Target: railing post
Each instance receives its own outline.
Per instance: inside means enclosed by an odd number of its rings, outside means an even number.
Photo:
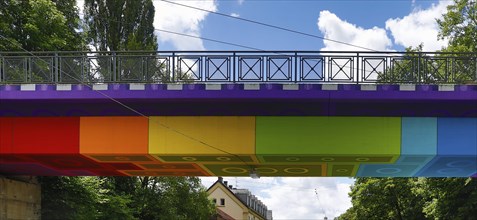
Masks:
[[[475,60],[475,76],[474,81],[476,81],[477,82],[477,54],[475,54],[476,56],[475,58],[474,56]]]
[[[294,71],[295,83],[299,82],[298,81],[298,56],[297,52],[295,52],[294,57],[294,69],[295,69]]]
[[[0,53],[0,84],[4,79],[4,62],[3,57]]]
[[[233,62],[232,78],[232,82],[235,83],[236,81],[236,52],[233,52],[232,62]]]
[[[360,72],[359,69],[360,71],[359,66],[359,59],[360,55],[358,51],[357,53],[356,62],[356,84],[359,84],[359,77],[360,73],[359,75]]]
[[[26,82],[31,82],[31,57],[26,57],[27,62],[25,62],[24,67],[26,76],[25,79],[26,77]]]
[[[175,83],[175,61],[176,57],[175,56],[175,52],[173,52],[172,55],[172,77],[171,82],[174,83]]]
[[[421,74],[421,68],[422,56],[422,52],[418,52],[417,68],[417,82],[419,82],[419,83],[423,81],[423,79],[421,79],[421,78],[423,74]]]
[[[87,64],[86,63],[88,60],[87,54],[86,52],[82,52],[81,59],[81,66],[80,79],[84,81],[89,84],[92,83],[89,75],[89,69],[87,73],[85,73],[85,68],[87,68]],[[88,76],[85,75],[88,74]]]
[[[112,71],[111,76],[112,74],[112,79],[110,79],[114,82],[116,82],[117,76],[116,77],[117,72],[116,74],[117,68],[117,63],[116,54],[113,50],[112,55]]]
[[[59,60],[58,53],[55,53],[54,66],[54,81],[55,83],[59,83],[59,71],[60,73]]]

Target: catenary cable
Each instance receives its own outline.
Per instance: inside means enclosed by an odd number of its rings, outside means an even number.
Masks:
[[[245,164],[247,166],[253,167],[253,166],[244,161],[239,155],[235,154],[229,152],[214,146],[203,141],[186,134],[163,123],[158,120],[151,120],[156,123],[160,126],[165,128],[189,139],[193,141],[204,145],[210,148],[235,157]],[[104,93],[98,90],[93,90],[92,90],[123,107],[142,117],[144,117],[149,120],[150,120],[149,116],[145,115],[139,111]],[[21,45],[17,44],[4,36],[0,34],[0,37],[6,40],[25,52],[42,61],[46,63],[45,61],[30,51],[24,49]],[[60,71],[64,74],[70,77],[79,83],[89,88],[93,87],[83,82],[79,79],[61,70]]]

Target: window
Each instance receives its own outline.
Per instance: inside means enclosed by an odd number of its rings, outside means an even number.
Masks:
[[[212,201],[215,205],[217,202],[216,198],[213,198]]]
[[[225,199],[223,198],[220,199],[220,204],[221,206],[225,206]]]

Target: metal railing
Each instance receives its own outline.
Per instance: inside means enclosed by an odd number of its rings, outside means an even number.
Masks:
[[[66,83],[73,84],[84,83],[88,84],[99,83],[192,83],[199,82],[222,83],[373,83],[455,84],[477,83],[477,53],[400,52],[298,51],[166,51],[148,52],[144,51],[130,52],[85,52],[35,52],[31,53],[15,52],[0,52],[0,84],[43,83],[47,84]]]

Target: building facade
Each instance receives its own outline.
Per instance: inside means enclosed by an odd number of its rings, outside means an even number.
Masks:
[[[247,189],[236,189],[231,185],[227,185],[228,183],[227,181],[223,181],[223,177],[219,177],[218,179],[207,191],[209,195],[209,199],[215,203],[218,212],[217,219],[230,219],[230,218],[238,220],[271,220],[273,219],[271,210],[268,210],[267,206],[262,202]]]

